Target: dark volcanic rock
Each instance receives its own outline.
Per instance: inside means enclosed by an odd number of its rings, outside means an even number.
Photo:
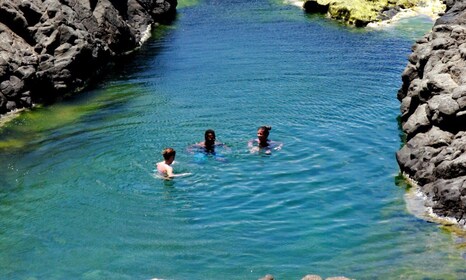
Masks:
[[[383,20],[389,20],[396,16],[400,11],[402,7],[396,6],[392,7],[384,7],[382,11],[380,11],[378,19]]]
[[[31,107],[33,103],[46,102],[83,88],[116,56],[122,55],[140,46],[150,27],[155,23],[166,23],[175,18],[177,0],[32,0],[28,1],[16,0],[0,1],[0,115],[16,108]]]
[[[466,196],[466,55],[466,1],[447,1],[447,12],[437,20],[431,32],[415,43],[409,62],[402,75],[403,84],[398,93],[398,98],[401,102],[401,121],[402,127],[407,136],[407,142],[401,150],[397,152],[397,160],[403,173],[415,181],[428,198],[428,206],[432,207],[434,213],[441,217],[456,219],[461,225],[465,225]]]
[[[308,13],[317,13],[324,14],[328,12],[330,4],[322,5],[317,2],[318,1],[309,0],[311,1],[306,1],[303,6],[304,10]]]

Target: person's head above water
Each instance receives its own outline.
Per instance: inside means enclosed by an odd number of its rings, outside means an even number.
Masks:
[[[269,131],[272,129],[271,126],[260,126],[257,131],[257,135],[259,142],[261,146],[267,146],[268,137],[269,135]]]
[[[215,143],[216,138],[214,130],[210,129],[209,129],[205,131],[205,145],[206,147],[210,147],[214,145]]]
[[[163,150],[162,153],[164,159],[167,164],[171,164],[174,160],[176,155],[176,151],[172,148],[167,148]]]

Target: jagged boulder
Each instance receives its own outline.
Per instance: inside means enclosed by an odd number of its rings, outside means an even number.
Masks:
[[[408,63],[402,75],[402,86],[398,92],[398,98],[401,102],[401,123],[403,130],[406,134],[407,143],[398,151],[396,156],[401,170],[404,174],[415,181],[428,198],[426,205],[432,208],[434,213],[441,217],[456,219],[460,224],[465,225],[466,197],[466,19],[466,1],[447,1],[447,9],[445,14],[437,20],[431,32],[416,42]]]
[[[29,108],[35,103],[47,102],[81,89],[87,85],[114,57],[125,54],[139,47],[152,25],[157,22],[166,23],[175,18],[177,1],[173,0],[35,0],[28,1],[16,0],[0,1],[0,114],[19,108]]]

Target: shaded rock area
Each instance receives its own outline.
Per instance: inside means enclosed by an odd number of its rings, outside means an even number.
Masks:
[[[455,221],[461,226],[465,226],[466,222],[466,106],[466,0],[452,1],[448,0],[446,14],[437,20],[431,32],[426,35],[415,43],[407,65],[402,75],[402,86],[398,93],[398,98],[401,102],[401,126],[406,135],[406,144],[397,152],[396,157],[403,174],[413,180],[427,197],[426,206],[431,207],[435,215]]]
[[[303,5],[304,10],[308,13],[328,14],[330,18],[352,25],[359,27],[363,27],[372,22],[376,22],[390,19],[396,15],[400,10],[414,7],[422,1],[416,0],[406,1],[408,0],[325,0],[306,0]]]
[[[141,44],[149,29],[155,23],[164,23],[175,19],[177,0],[6,0],[0,2],[0,114],[21,108],[29,108],[35,103],[46,103],[83,88],[115,57],[135,49]]]

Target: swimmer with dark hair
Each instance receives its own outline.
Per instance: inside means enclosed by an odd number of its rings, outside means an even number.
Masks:
[[[199,149],[206,153],[207,154],[211,154],[215,155],[215,148],[220,146],[223,147],[228,148],[224,143],[216,141],[216,138],[215,131],[211,129],[206,129],[204,137],[204,141],[195,144],[188,147],[188,151],[192,152],[194,148],[195,149]]]
[[[248,149],[249,147],[251,153],[263,151],[267,154],[271,154],[271,150],[279,150],[282,148],[283,144],[279,142],[269,140],[268,137],[272,128],[271,126],[262,126],[258,128],[257,133],[257,139],[250,140],[248,143]]]
[[[157,170],[159,174],[160,175],[166,179],[169,179],[174,177],[181,176],[189,175],[191,173],[174,174],[173,168],[171,165],[174,161],[175,160],[176,152],[173,148],[167,148],[162,151],[162,155],[164,159],[164,161],[159,162],[155,165],[157,165]]]

